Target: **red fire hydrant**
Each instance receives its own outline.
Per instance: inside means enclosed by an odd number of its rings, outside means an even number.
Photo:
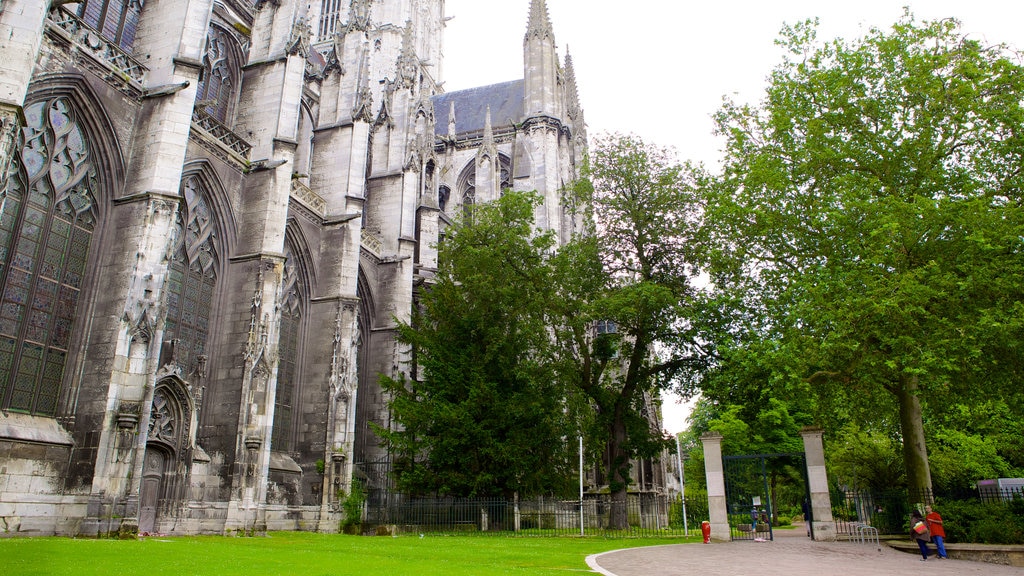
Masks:
[[[703,542],[706,544],[710,543],[711,531],[711,525],[709,521],[703,521],[701,525],[701,530],[703,537]]]

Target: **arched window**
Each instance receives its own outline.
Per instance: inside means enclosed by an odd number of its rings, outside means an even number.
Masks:
[[[230,109],[232,105],[237,83],[237,58],[232,51],[233,41],[228,32],[212,24],[209,29],[196,96],[197,107],[222,123],[228,122]]]
[[[441,185],[438,190],[438,203],[440,211],[445,211],[451,194],[451,189],[446,185]]]
[[[80,4],[79,15],[84,23],[98,31],[106,39],[116,44],[123,49],[130,52],[135,38],[140,15],[144,5],[144,0],[85,0]]]
[[[273,430],[271,445],[274,450],[285,451],[290,450],[292,437],[294,406],[298,383],[297,367],[302,319],[303,288],[294,251],[288,241],[285,252],[285,265],[283,282],[279,347],[279,358]]]
[[[321,0],[321,11],[320,20],[317,32],[317,41],[323,41],[328,40],[336,30],[341,22],[343,6],[342,0]]]
[[[476,202],[476,167],[475,162],[471,161],[462,172],[459,177],[457,184],[457,188],[460,195],[463,208],[464,217],[468,220],[471,216],[472,209]]]
[[[173,258],[169,268],[167,284],[168,309],[164,333],[165,341],[176,340],[175,361],[182,367],[184,375],[190,375],[195,369],[199,356],[206,356],[206,347],[209,334],[214,291],[216,286],[218,257],[216,243],[218,239],[218,228],[208,203],[207,196],[198,177],[194,175],[185,178],[182,188],[182,200],[176,217],[177,235]]]
[[[70,101],[62,96],[29,104],[24,110],[27,125],[23,129],[19,158],[4,189],[2,216],[0,220],[0,409],[54,416],[81,292],[91,241],[97,220],[95,194],[98,185],[90,145]]]

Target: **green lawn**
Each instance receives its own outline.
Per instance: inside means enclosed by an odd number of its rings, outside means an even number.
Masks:
[[[129,541],[58,538],[0,538],[0,563],[4,574],[20,575],[187,576],[203,575],[220,576],[372,576],[493,575],[526,574],[533,576],[550,576],[589,571],[584,560],[588,555],[617,549],[698,541],[697,537],[678,539],[523,538],[426,536],[366,537],[302,533],[274,533],[260,538],[213,537],[151,538]]]

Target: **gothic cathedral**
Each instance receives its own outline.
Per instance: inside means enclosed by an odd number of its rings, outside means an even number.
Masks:
[[[510,82],[446,94],[441,87],[445,0],[0,0],[0,488],[0,522],[3,532],[30,535],[95,535],[117,531],[189,534],[276,530],[338,530],[338,494],[356,473],[372,484],[387,475],[388,457],[370,427],[391,425],[376,377],[408,370],[407,352],[395,343],[395,320],[408,318],[420,287],[430,283],[437,266],[436,243],[454,216],[473,203],[496,199],[503,189],[536,190],[545,198],[537,222],[566,239],[582,226],[562,202],[561,191],[580,169],[587,140],[571,59],[559,60],[545,0],[531,0],[524,43],[524,77]]]

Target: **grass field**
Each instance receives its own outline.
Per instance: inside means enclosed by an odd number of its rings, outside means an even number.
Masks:
[[[594,538],[524,538],[431,536],[367,537],[288,532],[253,538],[217,537],[154,537],[130,541],[54,538],[0,538],[0,565],[3,573],[22,576],[96,575],[109,576],[369,576],[441,576],[468,575],[479,576],[521,574],[549,576],[588,572],[585,556],[617,549],[698,541],[696,536],[689,539],[644,539],[614,540]]]

